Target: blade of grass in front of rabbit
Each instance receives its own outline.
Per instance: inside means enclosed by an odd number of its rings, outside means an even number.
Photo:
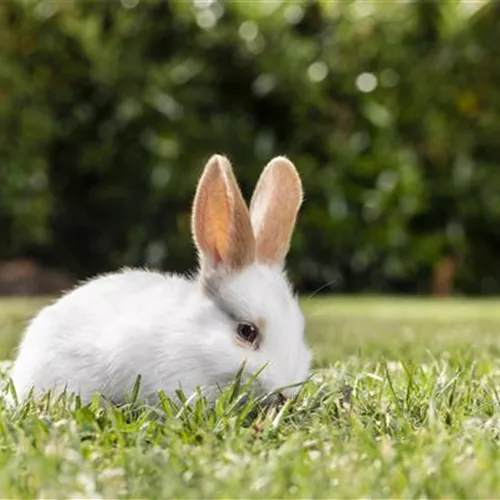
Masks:
[[[133,387],[131,399],[131,404],[134,405],[137,401],[138,396],[140,388],[141,380],[141,374],[138,374]]]

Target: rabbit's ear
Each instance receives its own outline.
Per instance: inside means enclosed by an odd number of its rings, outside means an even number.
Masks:
[[[228,159],[219,155],[214,155],[209,160],[199,181],[192,210],[192,230],[193,238],[199,253],[202,270],[219,269],[236,271],[241,269],[254,261],[255,253],[255,242],[247,206],[243,198]]]
[[[302,202],[303,196],[302,184],[298,173],[293,164],[287,159],[283,157],[276,157],[267,165],[261,175],[254,192],[250,206],[251,220],[256,241],[256,259],[261,262],[273,265],[283,265],[289,249],[291,238],[295,224],[298,211]]]

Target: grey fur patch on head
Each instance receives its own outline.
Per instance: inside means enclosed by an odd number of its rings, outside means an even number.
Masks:
[[[219,309],[232,319],[236,321],[240,320],[240,319],[231,304],[221,295],[220,290],[224,281],[227,277],[227,273],[223,272],[213,272],[209,274],[202,274],[200,277],[200,282],[203,290]]]

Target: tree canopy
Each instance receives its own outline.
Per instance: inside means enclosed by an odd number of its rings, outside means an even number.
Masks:
[[[215,151],[229,155],[248,199],[260,172],[272,156],[285,153],[297,166],[303,178],[306,196],[289,258],[290,273],[301,290],[312,290],[330,281],[329,291],[425,292],[430,289],[432,270],[441,259],[451,256],[459,262],[456,289],[465,293],[496,293],[500,291],[500,260],[496,258],[500,242],[500,170],[497,165],[500,154],[500,66],[496,64],[500,8],[498,2],[414,2],[308,1],[224,2],[220,1],[24,2],[0,2],[0,257],[7,259],[23,254],[83,276],[127,265],[146,265],[183,272],[195,264],[189,221],[193,191],[204,162]]]

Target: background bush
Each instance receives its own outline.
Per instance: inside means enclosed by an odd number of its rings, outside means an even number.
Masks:
[[[0,2],[0,257],[7,259],[23,255],[84,276],[126,265],[149,265],[183,271],[195,264],[189,233],[189,211],[195,184],[204,162],[213,151],[229,154],[248,197],[264,164],[274,155],[286,153],[300,169],[307,195],[289,261],[293,280],[305,292],[331,281],[330,291],[426,292],[430,288],[432,269],[444,256],[456,256],[460,264],[456,290],[467,293],[497,293],[500,289],[500,194],[500,150],[500,67],[497,63],[500,4],[493,2],[296,2],[147,1],[125,0],[119,2]]]

